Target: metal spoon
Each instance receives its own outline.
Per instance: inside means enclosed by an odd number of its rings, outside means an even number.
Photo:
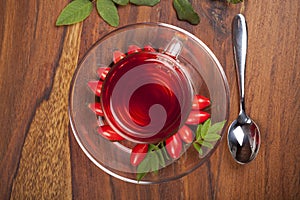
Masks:
[[[239,14],[234,17],[232,26],[233,30],[233,45],[235,62],[237,74],[239,91],[240,97],[240,112],[238,117],[230,126],[228,132],[228,143],[229,149],[233,157],[237,162],[241,164],[245,164],[253,160],[256,156],[259,150],[260,144],[260,132],[258,126],[250,118],[245,112],[244,90],[245,68],[246,61],[247,43],[247,27],[245,19],[242,14]]]

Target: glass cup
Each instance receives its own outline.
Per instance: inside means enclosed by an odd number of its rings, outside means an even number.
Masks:
[[[180,63],[179,58],[183,45],[183,39],[175,35],[165,49],[160,52],[149,46],[143,49],[137,46],[122,59],[114,64],[107,74],[104,83],[100,82],[102,91],[100,97],[101,107],[104,113],[104,118],[108,123],[108,125],[120,135],[130,141],[137,143],[150,143],[154,144],[163,141],[178,131],[186,121],[192,107],[193,93],[193,89],[188,74],[185,70],[186,66]]]

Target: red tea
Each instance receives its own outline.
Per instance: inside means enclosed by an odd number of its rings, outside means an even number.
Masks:
[[[102,106],[105,116],[111,127],[124,137],[135,142],[148,143],[152,143],[159,142],[178,131],[185,121],[191,108],[192,98],[193,95],[191,85],[188,79],[180,69],[179,63],[169,56],[160,53],[146,52],[139,52],[127,56],[115,64],[109,72],[105,80],[102,88],[101,99]]]

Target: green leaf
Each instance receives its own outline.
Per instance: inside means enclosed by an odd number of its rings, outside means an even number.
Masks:
[[[226,120],[216,123],[213,125],[211,125],[211,119],[207,119],[203,124],[199,124],[196,131],[196,140],[193,144],[194,148],[199,152],[200,155],[204,154],[201,148],[203,146],[211,149],[213,148],[213,144],[210,143],[219,140],[221,137],[218,133],[222,130],[226,122]]]
[[[143,161],[138,165],[137,169],[137,173],[147,173],[149,172],[151,168],[149,160],[149,154],[147,154]]]
[[[103,19],[105,21],[110,25],[115,27],[119,25],[119,17],[117,8],[115,4],[112,0],[97,0],[96,4],[97,10],[99,14]]]
[[[156,149],[157,148],[159,147],[155,147],[157,146],[153,144],[149,144],[148,152],[152,152],[151,151]]]
[[[193,145],[194,147],[200,155],[203,155],[203,150],[202,152],[201,145],[199,143],[195,142],[193,142]]]
[[[235,4],[243,2],[243,0],[227,0],[228,3],[232,3]]]
[[[215,134],[222,130],[226,122],[226,120],[216,123],[210,127],[207,133],[208,134]]]
[[[148,153],[144,159],[137,167],[137,173],[136,177],[137,181],[140,181],[148,172],[153,171],[154,173],[158,173],[159,166],[161,161],[160,160],[159,156],[157,153],[157,151],[148,150]],[[149,145],[149,149],[154,147],[156,145],[150,146],[152,145]]]
[[[113,2],[119,5],[127,5],[129,2],[129,0],[113,0]]]
[[[207,135],[209,128],[210,130],[211,124],[211,119],[209,119],[205,121],[202,127],[201,132],[201,137],[203,138]]]
[[[156,151],[159,158],[159,164],[163,167],[165,167],[165,161],[164,157],[162,153],[162,150],[160,149]]]
[[[57,26],[74,24],[82,21],[87,18],[90,14],[93,8],[93,3],[88,0],[75,0],[71,2],[62,10],[56,22],[56,24]]]
[[[203,150],[200,148],[198,152],[199,152],[200,155],[203,155]]]
[[[209,142],[204,140],[203,142],[202,140],[202,146],[204,146],[211,149],[213,148],[213,145]]]
[[[205,141],[207,141],[211,142],[219,140],[221,137],[220,135],[215,133],[210,133],[212,134],[207,134],[204,138]]]
[[[137,173],[136,177],[137,181],[139,181],[144,178],[147,173]]]
[[[166,150],[165,146],[164,145],[161,149],[165,158],[168,160],[170,160],[170,158]]]
[[[199,24],[200,20],[199,16],[198,15],[194,10],[191,4],[188,0],[173,0],[173,5],[176,11],[178,19],[180,20],[184,20],[189,22],[190,23],[194,25]]]
[[[130,0],[130,3],[141,6],[143,5],[144,6],[153,6],[160,2],[160,0]]]
[[[196,142],[193,142],[193,145],[195,149],[199,152],[201,149],[201,145]]]
[[[196,132],[196,141],[199,141],[201,138],[201,130],[203,125],[201,124],[200,123],[197,127]]]
[[[150,157],[149,161],[151,166],[151,170],[155,172],[156,173],[158,172],[159,166],[159,159],[158,155],[154,152],[150,152],[152,153],[149,153],[149,157]]]

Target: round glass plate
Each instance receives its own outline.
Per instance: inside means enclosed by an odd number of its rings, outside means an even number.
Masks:
[[[222,138],[229,113],[229,87],[223,70],[215,55],[202,41],[190,33],[180,28],[171,25],[160,23],[138,23],[119,28],[103,37],[90,48],[78,66],[72,79],[69,97],[69,116],[73,133],[80,147],[92,162],[105,172],[119,179],[133,183],[145,184],[165,182],[179,178],[191,172],[200,166],[215,150]],[[119,130],[114,124],[120,120],[111,121],[115,118],[109,116],[111,101],[106,104],[102,100],[107,99],[107,90],[114,85],[114,74],[127,66],[131,69],[133,60],[140,60],[144,56],[152,58],[150,65],[154,63],[159,71],[156,76],[160,77],[156,84],[167,83],[173,85],[179,84],[183,92],[180,98],[188,100],[178,100],[185,109],[180,109],[179,122],[170,128],[168,133],[160,137],[145,137],[137,138]],[[126,94],[131,86],[126,85],[129,80],[150,80],[146,78],[153,75],[143,70],[123,83],[115,99],[118,99],[118,94]],[[134,106],[143,105],[144,101],[149,103],[156,90],[147,87],[150,94],[146,97],[137,97]],[[187,84],[182,88],[181,77],[176,81],[176,76],[184,76]],[[173,78],[166,78],[170,72],[175,74]],[[167,70],[163,69],[167,63],[171,65]],[[209,105],[201,103],[201,99],[209,103]],[[153,99],[160,100],[159,95]],[[199,100],[195,108],[195,100]],[[126,110],[122,110],[121,114],[126,113]],[[162,102],[165,96],[161,95]],[[165,106],[169,106],[167,101]],[[132,114],[128,112],[128,117]],[[138,127],[147,126],[145,124]],[[151,120],[155,120],[153,116]]]

